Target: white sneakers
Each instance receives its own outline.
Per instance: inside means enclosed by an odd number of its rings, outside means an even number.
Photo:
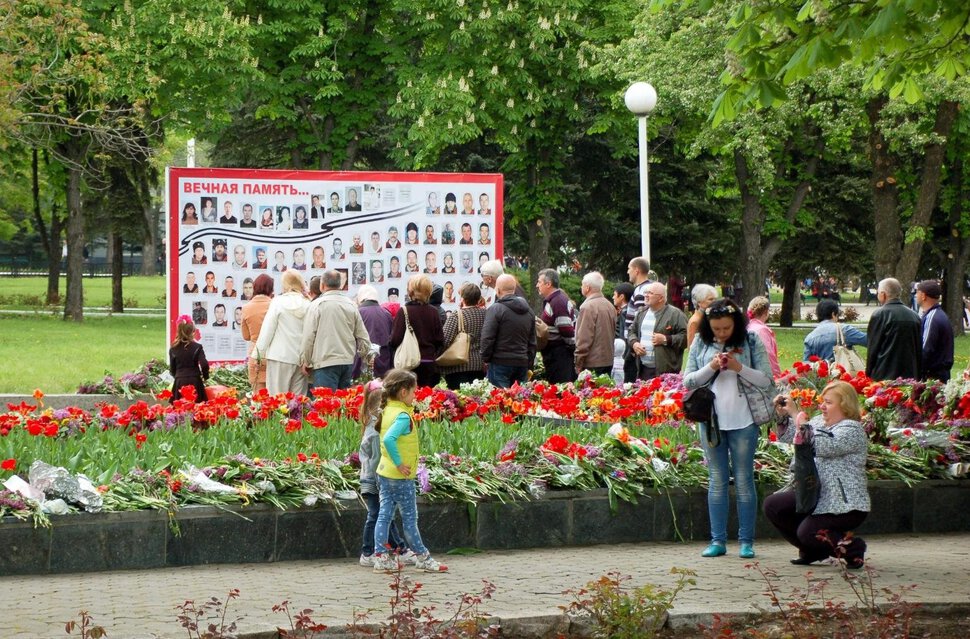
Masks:
[[[401,564],[407,566],[414,566],[418,559],[417,555],[411,550],[406,550],[405,552],[396,556]],[[374,567],[375,562],[379,555],[364,555],[362,554],[359,559],[359,565],[363,567]],[[395,555],[388,553],[392,556],[395,556]]]
[[[391,553],[385,553],[381,555],[361,556],[360,561],[361,566],[372,566],[374,572],[379,573],[395,572],[404,566],[414,566],[418,571],[437,573],[449,571],[447,566],[439,563],[428,554],[420,557],[409,550],[399,556]]]

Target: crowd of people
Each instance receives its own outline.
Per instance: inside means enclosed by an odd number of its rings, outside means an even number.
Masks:
[[[466,283],[458,289],[459,307],[450,313],[441,308],[445,292],[422,273],[409,277],[404,304],[379,300],[374,286],[361,286],[354,301],[343,292],[342,274],[332,269],[306,282],[299,270],[282,273],[282,292],[274,297],[272,277],[260,274],[253,283],[253,296],[240,317],[242,334],[249,344],[249,375],[254,391],[306,394],[313,388],[347,389],[363,370],[371,371],[361,414],[361,490],[368,508],[359,563],[384,572],[403,562],[433,573],[448,570],[432,558],[418,532],[414,485],[419,442],[412,407],[416,386],[436,386],[442,378],[450,389],[485,378],[498,388],[528,381],[540,356],[544,378],[553,383],[573,382],[583,370],[627,383],[679,372],[689,393],[705,387],[713,393],[711,415],[697,424],[708,473],[708,510],[712,537],[703,557],[727,555],[730,483],[735,484],[740,558],[753,558],[758,499],[754,481],[754,457],[763,426],[773,425],[780,440],[811,446],[823,488],[813,509],[800,511],[789,487],[764,502],[765,515],[800,552],[792,563],[805,564],[840,555],[850,569],[864,566],[865,542],[851,534],[871,508],[865,483],[865,435],[859,422],[858,399],[851,385],[834,381],[821,392],[820,415],[811,417],[782,395],[774,396],[774,381],[781,373],[774,333],[767,323],[771,303],[763,295],[750,300],[746,309],[708,284],[695,284],[689,293],[694,312],[685,315],[686,286],[680,277],[663,284],[642,256],[628,261],[628,281],[613,284],[612,300],[604,296],[605,278],[595,271],[583,275],[579,306],[561,287],[557,269],[540,270],[536,285],[542,307],[535,313],[518,282],[497,259],[481,265],[482,284]],[[865,332],[839,323],[839,302],[830,295],[821,298],[815,311],[819,324],[804,338],[804,356],[833,361],[837,348],[867,347],[865,374],[876,380],[907,378],[948,380],[953,361],[953,331],[939,304],[942,294],[938,281],[926,280],[915,287],[919,315],[900,300],[903,290],[899,282],[889,277],[878,283],[876,295],[881,307],[873,313]],[[174,401],[189,386],[203,402],[209,368],[190,316],[180,317],[170,355]],[[394,366],[398,349],[418,353],[408,367]],[[402,514],[401,535],[393,523],[395,511]],[[667,300],[672,283],[678,300]]]

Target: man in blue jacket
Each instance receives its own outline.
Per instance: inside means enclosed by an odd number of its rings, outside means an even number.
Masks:
[[[942,293],[941,285],[936,280],[924,280],[918,284],[915,298],[920,310],[922,321],[922,362],[921,379],[938,379],[946,383],[950,378],[950,371],[954,362],[954,339],[952,325],[939,303]]]

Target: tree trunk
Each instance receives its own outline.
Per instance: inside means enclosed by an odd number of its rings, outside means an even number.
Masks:
[[[51,206],[51,217],[50,234],[51,242],[56,248],[48,252],[47,299],[47,304],[52,305],[59,304],[61,300],[59,292],[59,281],[61,273],[61,262],[62,258],[61,243],[62,221],[59,215],[59,208],[56,202]]]
[[[85,242],[84,231],[84,219],[81,203],[81,167],[75,163],[69,163],[66,168],[68,174],[67,195],[67,207],[68,211],[67,224],[67,281],[64,314],[64,319],[79,322],[83,321],[83,286],[84,246]],[[76,157],[72,154],[66,157]]]
[[[948,250],[945,261],[944,302],[944,309],[949,319],[955,335],[963,335],[965,331],[964,326],[965,307],[963,294],[967,263],[970,258],[970,239],[961,230],[961,221],[970,204],[970,185],[964,181],[965,165],[961,148],[954,155],[954,160],[951,173],[954,177],[954,191],[956,196],[949,212],[949,223],[950,229]]]
[[[881,97],[870,100],[867,106],[867,113],[870,124],[870,130],[868,144],[872,168],[870,182],[873,200],[874,226],[874,260],[877,281],[896,276],[896,268],[899,262],[903,237],[898,212],[898,195],[896,159],[890,152],[888,143],[879,126],[882,109],[887,101]]]
[[[109,243],[112,284],[112,312],[120,313],[124,312],[123,287],[124,265],[123,242],[121,234],[113,231],[109,235],[108,241]]]
[[[764,220],[764,212],[759,200],[751,188],[749,172],[746,159],[739,149],[734,154],[736,177],[742,201],[742,234],[740,252],[740,265],[743,288],[741,298],[737,301],[745,307],[750,299],[757,294],[764,286],[766,268],[762,259],[762,245],[761,232]]]
[[[903,246],[900,261],[896,269],[897,277],[901,282],[909,282],[918,279],[920,259],[924,244],[924,234],[931,234],[930,221],[937,202],[947,144],[958,113],[958,102],[944,101],[937,106],[936,118],[933,130],[934,137],[924,145],[923,166],[920,176],[919,191],[909,226],[909,230],[920,230],[925,233],[914,232]]]
[[[779,325],[783,327],[792,327],[795,316],[800,319],[800,283],[798,278],[794,271],[787,270],[782,273],[783,283],[783,297],[780,315]]]
[[[539,271],[550,267],[549,260],[549,252],[551,228],[549,223],[552,218],[551,213],[547,208],[543,207],[541,217],[526,222],[529,235],[528,257],[529,261],[529,284],[526,293],[531,306],[536,310],[540,308],[541,302],[536,286]],[[529,193],[537,193],[539,186],[539,167],[534,164],[527,169],[527,177]],[[501,260],[504,265],[504,256],[495,255],[495,258]]]
[[[766,275],[772,262],[784,243],[780,237],[764,237],[762,233],[765,221],[765,212],[751,179],[746,157],[737,149],[734,155],[736,177],[742,201],[741,271],[743,288],[739,303],[746,307],[749,301],[763,290]],[[805,159],[801,170],[802,178],[792,190],[785,215],[786,221],[792,225],[811,191],[811,182],[815,177],[824,145],[824,139],[820,131],[810,127],[805,131],[806,135],[815,135],[815,143]],[[790,196],[775,191],[770,195],[780,200]],[[802,158],[794,155],[796,163]]]
[[[60,302],[59,285],[61,250],[60,235],[61,229],[56,202],[52,207],[50,230],[49,231],[41,214],[39,175],[39,154],[36,148],[32,150],[31,166],[32,170],[32,193],[34,221],[42,241],[42,246],[47,257],[48,267],[46,302],[49,306]]]
[[[156,181],[147,161],[133,163],[132,171],[127,173],[128,177],[138,194],[139,203],[145,224],[145,230],[142,245],[142,258],[141,275],[155,275],[159,273],[156,265],[158,253],[159,233],[158,229],[159,213],[154,204],[153,192]]]
[[[529,244],[529,284],[527,293],[530,304],[534,309],[539,308],[541,301],[536,286],[539,271],[550,267],[549,260],[550,232],[549,222],[551,216],[548,211],[542,217],[528,222]],[[496,258],[504,261],[501,255]]]

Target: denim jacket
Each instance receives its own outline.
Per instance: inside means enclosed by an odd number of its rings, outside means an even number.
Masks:
[[[824,360],[830,361],[834,359],[834,347],[837,341],[836,324],[833,320],[822,320],[804,339],[803,361],[808,361],[809,357],[814,355]],[[841,326],[846,346],[867,346],[867,334],[850,325],[842,324]]]
[[[683,378],[684,386],[689,390],[702,386],[708,383],[713,373],[708,366],[711,360],[722,348],[720,344],[706,342],[698,336],[691,345]],[[761,372],[768,378],[768,383],[758,386],[768,391],[772,384],[772,373],[764,345],[756,335],[748,332],[746,341],[736,359],[744,366]]]
[[[773,392],[773,382],[770,364],[764,344],[758,336],[748,332],[745,342],[735,357],[744,368],[738,375],[738,393],[747,394],[747,390],[742,387],[741,380],[769,395]],[[715,355],[721,352],[722,346],[716,343],[708,343],[698,336],[691,346],[683,379],[684,386],[689,390],[702,386],[710,382],[714,374],[708,365]],[[752,375],[753,371],[760,373],[764,376],[756,374]]]

